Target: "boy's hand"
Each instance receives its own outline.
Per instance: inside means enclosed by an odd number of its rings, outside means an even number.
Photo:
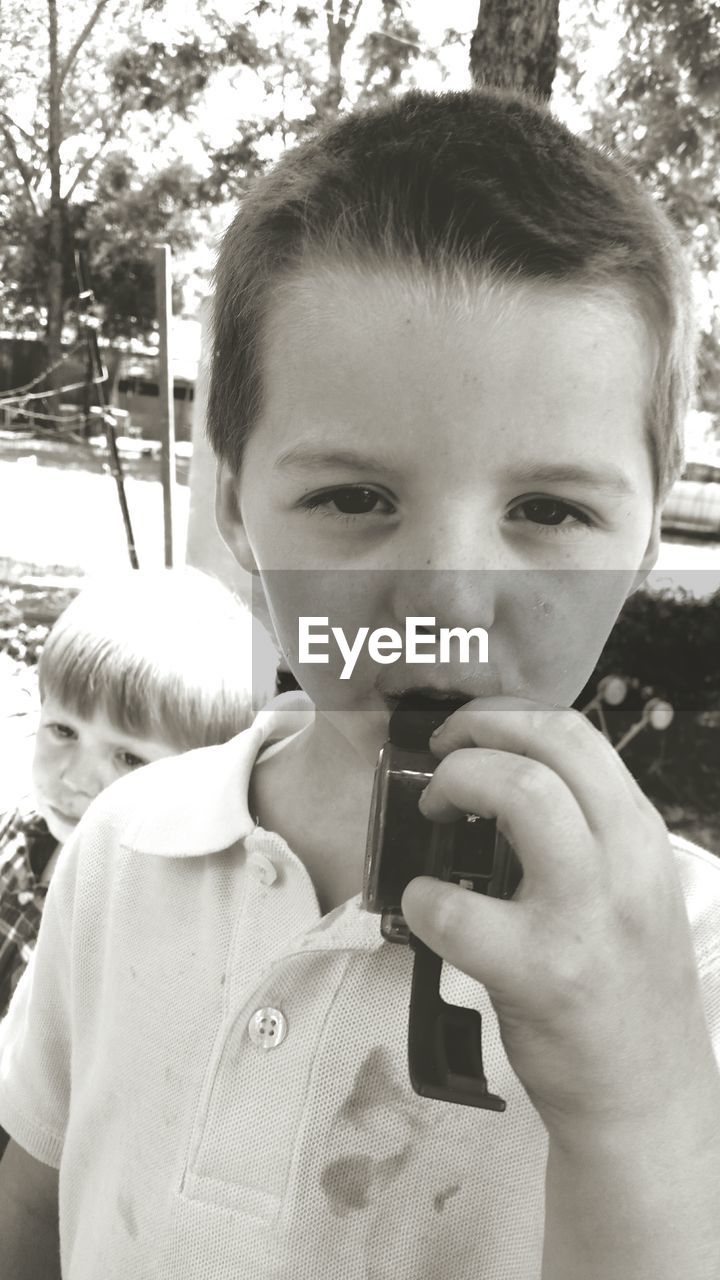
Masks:
[[[420,802],[423,814],[434,821],[453,821],[461,812],[495,818],[521,859],[525,876],[513,901],[495,900],[427,878],[416,879],[406,890],[402,905],[410,930],[453,965],[485,984],[495,1007],[509,1060],[552,1136],[619,1127],[626,1133],[650,1127],[674,1105],[681,1109],[698,1090],[712,1097],[717,1077],[701,1000],[690,930],[671,846],[662,820],[638,787],[611,745],[581,714],[519,699],[491,698],[474,701],[453,714],[430,743],[441,761]]]

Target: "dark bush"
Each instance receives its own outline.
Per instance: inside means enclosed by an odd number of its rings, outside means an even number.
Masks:
[[[670,727],[661,732],[645,727],[622,752],[624,760],[648,796],[659,806],[671,824],[693,835],[698,827],[713,834],[714,850],[720,851],[720,592],[703,601],[670,591],[656,595],[637,593],[629,599],[609,639],[597,667],[576,705],[582,708],[594,696],[599,680],[606,674],[620,674],[632,682],[625,700],[619,708],[605,708],[607,723],[615,743],[640,718],[644,704],[653,696],[671,703],[675,715]]]

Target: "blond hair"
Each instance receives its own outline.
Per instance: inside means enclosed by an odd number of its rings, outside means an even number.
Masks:
[[[196,569],[126,572],[87,585],[63,612],[52,629],[41,654],[38,673],[41,697],[52,696],[85,719],[102,710],[115,727],[132,735],[165,740],[182,750],[225,742],[249,725],[253,710],[251,617],[248,610],[220,583]]]

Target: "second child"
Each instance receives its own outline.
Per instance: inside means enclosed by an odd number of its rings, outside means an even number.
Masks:
[[[48,883],[61,850],[94,799],[111,783],[150,762],[196,748],[225,742],[247,727],[251,716],[250,679],[250,624],[247,611],[223,585],[195,569],[179,571],[131,571],[86,585],[53,625],[39,661],[40,716],[34,744],[31,792],[0,817],[0,1019],[36,943]]]

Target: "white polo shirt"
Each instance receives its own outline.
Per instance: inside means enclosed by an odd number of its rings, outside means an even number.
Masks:
[[[543,1127],[506,1061],[485,989],[446,965],[444,995],[482,1011],[485,1066],[490,1088],[508,1101],[504,1115],[426,1100],[411,1092],[406,1065],[407,1012],[412,956],[407,948],[382,942],[378,922],[353,900],[322,919],[307,871],[279,836],[256,827],[247,809],[247,780],[263,741],[297,731],[308,716],[286,707],[266,712],[232,743],[159,762],[111,787],[96,802],[61,856],[48,897],[38,948],[0,1032],[0,1123],[36,1158],[60,1168],[61,1254],[65,1280],[459,1280],[539,1280],[541,1264],[545,1139]],[[720,866],[708,854],[676,841],[711,1026],[720,1047]]]

